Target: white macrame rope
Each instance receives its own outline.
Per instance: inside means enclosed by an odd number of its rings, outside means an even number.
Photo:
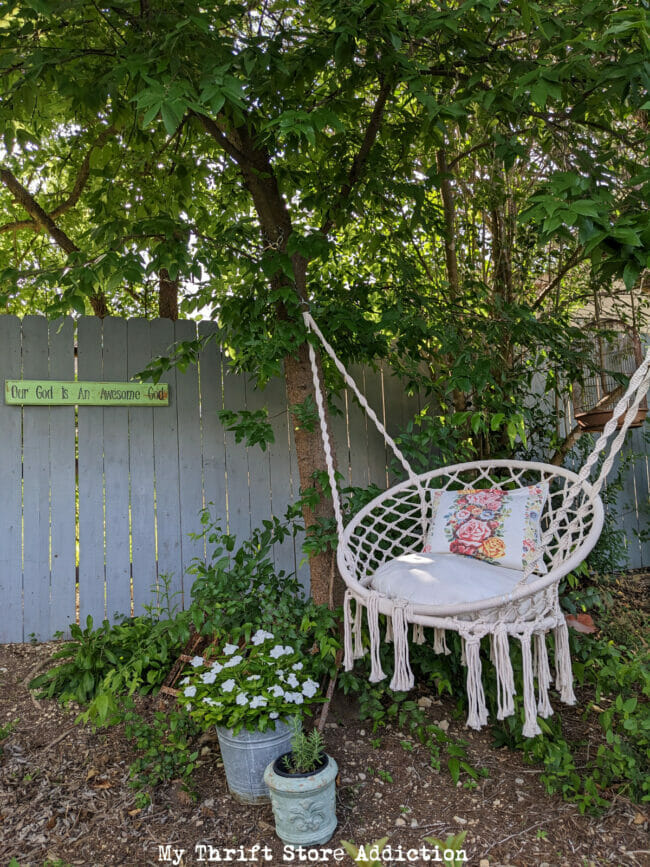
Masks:
[[[585,462],[577,474],[577,478],[567,489],[561,506],[547,530],[542,534],[539,554],[528,564],[521,582],[525,582],[541,560],[548,544],[559,529],[561,523],[566,517],[574,501],[581,491],[599,457],[606,448],[609,439],[617,429],[619,433],[611,442],[607,456],[604,460],[598,477],[592,486],[594,496],[598,495],[621,448],[628,430],[635,419],[637,411],[647,392],[650,385],[650,348],[644,360],[631,377],[626,392],[616,405],[612,416],[608,421]],[[571,544],[572,535],[589,510],[589,503],[582,503],[569,525],[563,529],[563,550]],[[618,421],[625,412],[625,417],[619,429]]]
[[[321,433],[325,455],[330,486],[337,527],[338,538],[342,538],[344,527],[341,503],[337,483],[329,433],[327,426],[322,390],[319,377],[315,352],[313,347],[310,343],[308,348],[313,380],[315,388],[317,406],[318,410]]]
[[[346,384],[353,392],[366,413],[382,435],[385,441],[394,453],[404,468],[410,480],[414,482],[420,489],[421,485],[418,477],[408,461],[392,438],[388,433],[374,411],[358,388],[356,384],[320,330],[310,313],[303,311],[303,317],[306,327],[318,337],[325,351],[330,357],[343,378]],[[320,381],[316,385],[317,375],[315,381],[316,388],[320,393]],[[321,413],[322,395],[319,405],[319,414]]]

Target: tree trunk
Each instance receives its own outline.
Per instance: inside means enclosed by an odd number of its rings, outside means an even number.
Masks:
[[[168,270],[162,267],[159,272],[159,284],[158,313],[160,318],[167,318],[174,321],[178,320],[178,300],[179,282],[170,280]]]
[[[259,221],[265,247],[285,252],[288,240],[293,230],[290,214],[279,187],[269,155],[264,147],[259,146],[251,132],[244,126],[223,129],[215,121],[201,115],[199,119],[206,131],[218,141],[238,165],[245,185],[252,198]],[[313,477],[314,473],[326,471],[325,453],[318,425],[311,431],[303,430],[297,425],[293,428],[300,485],[302,490],[318,486]],[[329,550],[323,553],[309,556],[311,595],[316,603],[336,606],[342,599],[343,592],[342,581],[336,580],[335,551]],[[298,348],[296,356],[290,355],[284,359],[285,382],[289,406],[301,404],[310,396],[316,403],[307,343]],[[306,276],[308,261],[297,253],[293,258],[295,282],[291,283],[285,275],[278,272],[269,279],[272,292],[289,285],[302,300],[306,299]],[[316,523],[318,518],[332,519],[334,515],[331,497],[322,496],[314,509],[303,503],[302,510],[304,523],[307,530]],[[287,314],[282,303],[278,303],[278,316],[284,319]]]

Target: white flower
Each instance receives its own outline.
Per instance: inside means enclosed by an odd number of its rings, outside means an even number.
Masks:
[[[235,688],[236,683],[234,679],[230,678],[222,684],[221,688],[223,692],[230,692]]]
[[[319,687],[318,683],[310,679],[309,679],[304,683],[302,691],[304,695],[310,698],[314,696],[318,691]]]
[[[190,683],[190,678],[191,677],[187,676],[181,680],[180,683],[182,685],[186,685]]]
[[[274,638],[273,634],[262,629],[260,629],[251,637],[251,643],[255,645],[262,644],[265,640]]]
[[[291,703],[302,704],[304,701],[303,695],[301,693],[293,692],[285,692],[285,700]]]
[[[302,662],[297,662],[292,666],[292,670],[295,671],[301,671],[304,667]]]
[[[280,669],[278,669],[276,673],[277,675],[280,679],[284,679],[284,670]]]
[[[270,687],[269,691],[274,697],[278,698],[284,696],[284,691],[282,687],[278,685],[274,685]]]
[[[236,698],[236,704],[242,706],[248,704],[248,697],[246,693],[239,693]]]
[[[212,684],[216,681],[217,673],[213,669],[201,675],[201,681],[205,684]]]
[[[212,664],[211,667],[211,671],[215,672],[216,673],[220,673],[224,666],[219,663],[219,662],[215,660]]]
[[[257,681],[261,679],[261,676],[259,675],[251,675],[246,678],[247,681]]]
[[[253,709],[258,707],[262,707],[266,706],[268,702],[266,698],[262,696],[254,696],[250,703],[250,707]]]
[[[287,655],[293,654],[295,652],[294,648],[293,648],[289,646],[284,646],[283,651],[284,654]]]
[[[284,650],[283,646],[278,644],[271,649],[269,653],[272,658],[276,659],[284,654]]]
[[[233,654],[238,649],[238,645],[230,644],[226,644],[222,651],[223,655],[229,656]]]
[[[204,665],[204,661],[203,657],[199,656],[194,656],[190,662],[191,666],[194,667],[198,667]]]
[[[279,713],[277,712],[273,712],[269,713],[269,718],[272,719],[278,719],[279,715]]]
[[[290,686],[295,688],[299,686],[299,682],[295,674],[291,673],[286,679],[286,683]]]
[[[203,702],[206,703],[211,706],[221,706],[221,702],[219,702],[208,696],[207,696],[203,698]]]
[[[196,694],[196,687],[194,686],[187,686],[184,690],[184,695],[187,697],[194,697]]]
[[[223,668],[229,668],[234,667],[238,665],[242,662],[243,658],[240,654],[236,656],[234,656],[223,665]]]

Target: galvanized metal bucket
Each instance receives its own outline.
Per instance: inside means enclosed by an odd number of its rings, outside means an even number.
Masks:
[[[269,792],[264,777],[265,768],[279,756],[289,751],[291,747],[292,730],[288,724],[278,720],[275,724],[275,728],[263,732],[242,730],[235,736],[230,728],[217,727],[217,733],[229,791],[238,802],[246,804],[261,804],[270,802]]]

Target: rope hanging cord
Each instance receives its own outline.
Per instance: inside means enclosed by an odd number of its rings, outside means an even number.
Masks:
[[[303,311],[303,317],[307,329],[317,336],[327,354],[331,358],[347,385],[353,392],[366,413],[372,421],[404,468],[410,480],[419,487],[421,487],[418,476],[415,472],[406,458],[375,413],[342,363],[324,336],[310,313]],[[321,431],[327,430],[325,419],[323,395],[319,376],[314,366],[316,361],[312,361],[312,371],[321,421]],[[331,452],[326,449],[326,457],[328,461],[332,460]],[[314,353],[310,343],[310,359]],[[324,442],[330,438],[324,434]]]

